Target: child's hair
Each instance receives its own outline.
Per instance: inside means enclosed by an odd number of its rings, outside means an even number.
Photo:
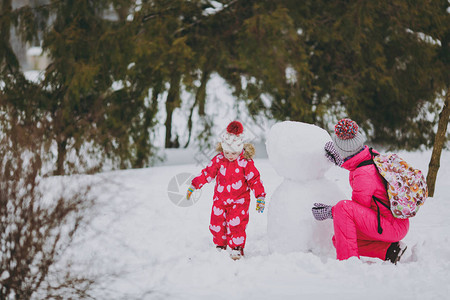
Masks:
[[[244,158],[248,160],[252,159],[255,154],[255,149],[254,145],[249,143],[245,143],[244,146]],[[223,149],[221,143],[219,142],[216,147],[216,151],[220,153],[221,152],[223,152]]]

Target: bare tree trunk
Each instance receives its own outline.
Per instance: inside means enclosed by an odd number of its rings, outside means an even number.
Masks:
[[[187,123],[188,129],[188,139],[184,147],[185,148],[187,148],[188,147],[191,140],[192,132],[192,128],[193,124],[192,120],[193,112],[195,108],[196,107],[198,102],[198,99],[197,96],[190,110],[190,112],[188,120],[188,125]]]
[[[211,72],[207,69],[209,68],[205,68],[202,73],[201,79],[201,83],[197,91],[194,104],[191,108],[189,117],[188,122],[188,138],[187,142],[184,147],[187,148],[190,142],[192,134],[192,118],[194,109],[198,104],[199,108],[199,114],[202,118],[203,117],[205,116],[205,112],[206,92],[206,86],[209,80]]]
[[[171,78],[170,87],[167,98],[166,103],[166,113],[167,113],[165,125],[166,130],[165,141],[165,148],[174,148],[172,137],[172,117],[174,109],[180,105],[180,85],[181,75],[179,72],[175,72]]]
[[[65,140],[63,141],[58,141],[58,154],[56,166],[57,167],[55,173],[54,171],[54,175],[63,175],[65,174],[64,167],[64,163],[66,155],[66,150],[67,152],[66,146],[67,144]]]
[[[119,16],[119,20],[123,22],[126,21],[127,17],[129,14],[130,7],[131,5],[127,3],[122,2],[120,6],[115,8],[115,10],[118,16]]]
[[[206,92],[206,86],[209,80],[210,76],[210,71],[206,67],[202,74],[201,80],[201,84],[197,92],[196,97],[197,102],[198,100],[199,110],[199,115],[201,116],[205,116],[205,112]]]
[[[446,134],[449,121],[450,111],[450,95],[447,89],[446,96],[444,106],[440,114],[439,118],[438,127],[433,147],[432,155],[430,160],[427,177],[427,181],[429,197],[434,197],[435,186],[437,175],[440,165],[440,160],[441,154],[444,144],[446,140]]]
[[[1,14],[0,23],[0,67],[2,68],[7,67],[11,73],[17,72],[19,67],[19,63],[16,57],[12,48],[10,40],[11,34],[11,27],[12,21],[11,17],[12,9],[12,0],[5,0],[0,2],[0,10]]]

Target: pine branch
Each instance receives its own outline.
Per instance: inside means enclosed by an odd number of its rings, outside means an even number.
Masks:
[[[4,13],[0,14],[0,18],[8,17],[12,14],[20,15],[28,10],[37,11],[47,9],[51,10],[50,9],[55,6],[60,2],[63,2],[63,0],[59,0],[59,1],[47,4],[43,4],[38,6],[30,7],[30,5],[25,5],[16,9],[13,11],[6,13]]]
[[[233,0],[222,9],[215,14],[206,16],[191,23],[186,25],[186,26],[180,28],[173,33],[174,36],[195,26],[200,24],[204,22],[212,17],[215,17],[227,11],[232,8],[232,6],[239,2],[239,0]]]
[[[215,17],[226,12],[236,5],[240,0],[234,0],[232,1],[226,5],[221,10],[214,14],[205,16],[191,23],[185,25],[185,26],[178,29],[172,34],[174,36],[187,30],[195,26],[203,23],[208,20],[212,17]],[[144,23],[157,17],[161,17],[165,15],[170,12],[176,10],[173,8],[167,8],[167,9],[146,15],[142,17],[142,19],[141,23]]]

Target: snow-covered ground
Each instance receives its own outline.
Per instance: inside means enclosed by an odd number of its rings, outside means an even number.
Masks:
[[[78,241],[69,253],[78,262],[80,269],[87,268],[90,273],[115,273],[114,277],[103,277],[103,289],[97,293],[98,299],[109,299],[117,297],[125,299],[328,299],[448,299],[450,284],[450,151],[443,152],[434,198],[429,198],[416,217],[411,220],[410,232],[404,240],[409,246],[401,262],[396,266],[386,262],[367,258],[338,261],[332,256],[318,256],[311,253],[296,252],[284,254],[269,252],[267,232],[267,213],[270,209],[271,195],[283,180],[275,171],[267,158],[261,157],[254,160],[260,172],[268,194],[266,211],[262,214],[256,213],[254,197],[251,206],[245,258],[238,261],[231,260],[226,252],[217,252],[212,243],[212,238],[208,227],[212,203],[213,183],[206,186],[195,196],[198,201],[190,207],[178,207],[169,198],[168,189],[172,191],[171,197],[177,194],[184,195],[188,184],[181,182],[173,187],[174,178],[197,174],[203,166],[195,160],[193,150],[173,150],[168,156],[168,165],[149,168],[102,173],[94,176],[105,179],[104,184],[98,187],[99,203],[90,228],[79,235]],[[418,168],[427,172],[431,151],[421,152],[399,152],[401,156]],[[346,195],[350,195],[347,176],[347,171],[334,167],[325,174],[327,178],[336,182]],[[299,198],[291,201],[309,201]],[[311,222],[316,222],[311,213]]]
[[[236,103],[223,80],[215,75],[208,85],[207,115],[214,120],[213,133],[217,135],[231,120],[240,119],[246,128],[250,128],[257,151],[255,163],[260,172],[268,195],[266,211],[262,214],[256,213],[254,197],[250,212],[250,220],[247,231],[246,257],[238,261],[231,260],[226,252],[217,252],[212,243],[209,224],[214,184],[210,184],[195,194],[195,204],[185,207],[174,204],[176,196],[183,197],[189,182],[181,182],[192,175],[196,175],[214,154],[197,150],[197,144],[187,149],[173,149],[163,150],[164,161],[151,168],[109,172],[85,177],[96,183],[97,205],[92,213],[90,226],[79,233],[74,244],[64,257],[73,260],[77,271],[99,276],[101,284],[96,291],[96,299],[262,299],[377,299],[450,299],[450,151],[443,151],[434,198],[429,198],[416,217],[412,219],[409,233],[404,240],[408,245],[408,250],[398,265],[367,258],[336,261],[333,255],[318,255],[308,252],[279,253],[270,251],[274,243],[269,246],[267,217],[271,207],[271,195],[283,181],[268,160],[264,143],[267,133],[275,121],[262,117],[255,121],[249,117],[242,103]],[[188,112],[195,99],[184,94],[182,107],[174,112],[174,131],[180,138],[180,144],[185,145],[188,134],[186,128]],[[419,152],[399,152],[400,156],[426,173],[432,151]],[[334,167],[325,174],[327,179],[333,181],[350,198],[347,171]],[[156,146],[162,146],[165,129],[162,121],[155,131]],[[311,222],[317,222],[312,216],[310,209],[302,209],[309,204],[302,203],[297,212],[300,218],[310,217]],[[194,124],[193,137],[203,130],[198,115],[194,114]],[[158,120],[165,120],[164,102],[161,101]],[[43,73],[29,72],[26,76],[36,81]],[[311,201],[299,195],[294,201]],[[333,124],[338,116],[330,116],[329,124]],[[332,221],[325,220],[331,226]]]

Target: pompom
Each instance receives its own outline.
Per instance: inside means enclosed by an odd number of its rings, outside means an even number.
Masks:
[[[244,132],[243,131],[244,129],[242,124],[238,121],[232,121],[227,127],[227,132],[231,134],[238,135],[239,135]]]
[[[338,138],[342,140],[345,140],[352,139],[357,135],[359,127],[358,127],[357,123],[350,119],[341,119],[335,126],[335,133]]]

